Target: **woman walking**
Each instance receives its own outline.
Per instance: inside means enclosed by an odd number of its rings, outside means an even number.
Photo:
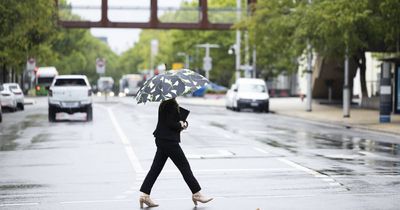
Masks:
[[[140,189],[142,193],[139,200],[141,209],[145,203],[149,207],[155,207],[159,206],[150,197],[151,190],[157,178],[161,172],[168,158],[170,158],[179,170],[192,193],[192,200],[196,206],[198,202],[206,203],[212,200],[212,198],[207,198],[200,193],[201,188],[198,182],[192,172],[188,161],[179,144],[180,142],[180,132],[188,127],[188,122],[180,120],[179,110],[179,106],[174,98],[161,102],[159,108],[158,117],[158,121],[156,129],[153,133],[157,149],[152,165]]]

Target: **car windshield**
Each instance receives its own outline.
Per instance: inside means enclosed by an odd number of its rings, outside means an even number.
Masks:
[[[257,84],[242,84],[239,86],[239,90],[245,92],[266,92],[265,87],[265,85]]]
[[[12,90],[18,90],[19,89],[17,85],[9,85],[9,89]]]
[[[78,78],[71,78],[67,79],[57,79],[55,83],[55,86],[86,86],[86,83],[84,79]]]
[[[37,84],[51,84],[54,78],[52,77],[42,77],[38,78],[37,82],[39,83]]]

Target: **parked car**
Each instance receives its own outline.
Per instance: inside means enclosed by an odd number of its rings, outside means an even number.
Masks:
[[[9,88],[2,85],[2,88],[0,96],[1,98],[1,104],[2,108],[6,108],[13,112],[17,110],[17,101],[15,95]]]
[[[5,89],[9,89],[15,96],[17,104],[17,106],[20,110],[24,110],[24,96],[23,92],[20,87],[19,84],[15,83],[4,83],[3,85]]]
[[[203,96],[207,93],[205,92],[210,93],[225,94],[227,92],[227,88],[223,86],[219,85],[215,83],[211,83],[206,86],[202,87],[194,92],[193,91],[192,96],[197,97],[205,97]]]
[[[226,108],[231,109],[237,111],[247,108],[252,109],[258,111],[262,111],[269,112],[269,97],[268,90],[266,84],[264,80],[260,79],[240,78],[232,86],[228,91],[226,95]]]
[[[92,110],[92,90],[90,85],[86,76],[82,75],[63,75],[61,76],[56,76],[53,81],[49,88],[48,95],[48,118],[50,122],[56,121],[56,113],[61,112],[65,112],[71,114],[78,112],[87,112],[87,121],[92,121],[93,117]]]

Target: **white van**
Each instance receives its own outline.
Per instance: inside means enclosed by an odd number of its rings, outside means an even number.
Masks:
[[[262,111],[269,112],[269,96],[267,87],[265,81],[261,79],[244,78],[240,78],[233,84],[229,90],[226,95],[226,108],[231,109],[237,111],[248,108],[257,111]]]

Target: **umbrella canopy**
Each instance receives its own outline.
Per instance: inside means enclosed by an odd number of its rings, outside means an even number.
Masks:
[[[146,81],[138,92],[136,97],[137,103],[155,102],[162,101],[174,98],[178,96],[184,95],[192,92],[210,83],[210,81],[201,75],[188,69],[183,69],[179,70],[171,70],[161,74],[155,76]]]

